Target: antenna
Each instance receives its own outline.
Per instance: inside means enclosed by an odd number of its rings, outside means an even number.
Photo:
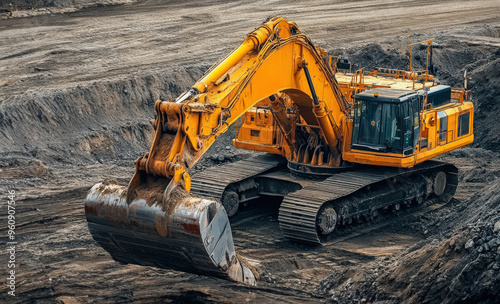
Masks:
[[[467,70],[465,70],[464,73],[464,89],[468,90],[467,89]]]

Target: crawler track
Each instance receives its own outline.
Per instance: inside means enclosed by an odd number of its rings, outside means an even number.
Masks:
[[[340,225],[348,225],[355,221],[368,220],[385,210],[392,208],[399,209],[400,204],[408,204],[412,202],[420,202],[425,198],[437,199],[447,202],[455,193],[457,185],[457,169],[454,165],[433,161],[429,161],[410,169],[367,167],[347,172],[336,174],[320,182],[312,184],[298,191],[288,194],[282,202],[279,213],[279,221],[281,230],[286,237],[292,240],[305,243],[320,244],[324,239],[318,229],[318,215],[323,208],[330,207],[336,211],[336,222]],[[429,190],[428,182],[432,174],[437,171],[444,171],[447,176],[448,183],[443,194],[438,197],[432,195]]]
[[[193,176],[193,193],[204,196],[223,200],[225,191],[236,191],[240,202],[261,196],[273,194],[284,197],[279,210],[279,225],[284,236],[294,241],[312,244],[319,244],[329,239],[318,228],[319,213],[328,207],[333,208],[336,214],[335,229],[348,226],[354,222],[368,221],[379,214],[389,211],[398,211],[402,205],[419,204],[425,200],[432,203],[449,201],[456,191],[458,169],[450,164],[430,160],[411,169],[370,167],[354,167],[350,171],[335,174],[321,181],[316,181],[292,176],[284,169],[285,159],[277,155],[265,154],[222,166],[214,167]],[[444,193],[438,196],[432,193],[432,174],[441,170],[447,175],[447,185]]]
[[[212,167],[205,170],[192,176],[192,184],[191,193],[203,196],[217,199],[221,199],[225,190],[230,186],[240,189],[235,189],[240,195],[240,202],[246,200],[256,197],[247,194],[243,194],[246,190],[257,189],[255,183],[247,183],[243,186],[241,183],[260,174],[264,173],[276,168],[284,166],[287,160],[280,156],[271,154],[264,154],[221,166]]]

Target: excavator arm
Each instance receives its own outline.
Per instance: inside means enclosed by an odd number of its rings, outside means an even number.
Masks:
[[[191,184],[188,172],[220,135],[243,114],[260,102],[266,100],[279,110],[283,97],[291,100],[305,126],[318,130],[337,160],[341,161],[340,146],[345,118],[349,107],[327,63],[325,52],[311,43],[307,36],[301,34],[296,25],[281,18],[274,18],[248,34],[242,45],[222,61],[209,70],[202,78],[176,100],[155,102],[156,117],[153,124],[155,135],[149,152],[136,160],[136,171],[127,188],[107,182],[97,184],[90,190],[86,202],[86,214],[90,230],[94,238],[116,261],[153,266],[221,277],[255,285],[255,274],[249,265],[236,256],[229,221],[223,206],[218,202],[189,195]],[[290,130],[290,122],[281,108],[281,113],[275,112],[281,127]],[[289,132],[284,136],[290,146],[296,145]],[[290,159],[298,147],[290,147]]]
[[[305,35],[301,34],[295,24],[282,18],[274,18],[249,34],[241,46],[224,60],[206,73],[190,90],[183,94],[176,100],[156,102],[155,107],[157,114],[154,124],[156,134],[149,153],[137,160],[137,172],[130,189],[135,189],[142,181],[145,174],[166,177],[166,182],[179,183],[189,192],[190,186],[189,169],[199,160],[220,134],[225,132],[238,118],[258,103],[275,94],[287,94],[299,108],[301,116],[309,125],[319,126],[327,142],[339,157],[338,144],[342,138],[341,125],[348,106],[332,73],[326,64],[324,55],[310,41]]]

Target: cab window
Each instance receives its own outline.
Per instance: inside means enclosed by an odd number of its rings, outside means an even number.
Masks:
[[[402,130],[401,126],[402,122],[400,118],[401,105],[394,103],[387,103],[358,100],[355,105],[355,113],[353,135],[353,148],[383,152],[402,153]]]

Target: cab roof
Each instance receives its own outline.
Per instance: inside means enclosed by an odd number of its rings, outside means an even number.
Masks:
[[[403,102],[414,95],[418,93],[412,90],[407,90],[387,88],[375,88],[368,90],[364,91],[355,95],[355,99],[363,100],[367,101],[388,102]]]

